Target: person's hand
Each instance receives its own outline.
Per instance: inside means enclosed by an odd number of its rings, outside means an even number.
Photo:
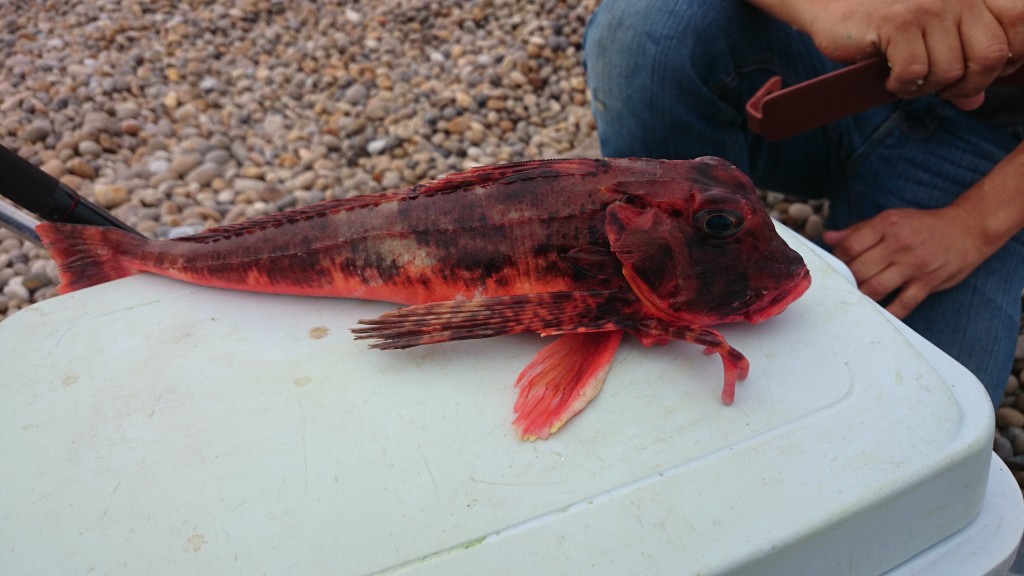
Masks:
[[[749,0],[754,4],[777,17],[807,32],[825,55],[840,62],[855,62],[880,54],[886,57],[892,69],[885,88],[903,98],[907,98],[936,93],[967,109],[980,105],[982,92],[998,75],[1010,73],[1020,67],[1024,53],[1024,3],[1019,0],[834,0],[827,2],[816,0]]]
[[[886,309],[898,318],[904,318],[930,294],[956,285],[994,252],[969,214],[955,206],[934,210],[892,209],[840,231],[826,231],[822,239],[833,249],[836,256],[849,266],[862,292],[877,302],[893,294]]]

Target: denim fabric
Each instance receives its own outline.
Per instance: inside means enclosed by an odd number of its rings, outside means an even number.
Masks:
[[[603,154],[610,157],[637,156],[684,159],[713,154],[727,159],[748,173],[758,186],[800,196],[831,198],[828,228],[839,229],[895,207],[934,208],[944,206],[977,181],[1021,142],[1021,125],[992,125],[933,96],[883,106],[779,143],[770,143],[747,130],[744,108],[747,101],[770,76],[781,75],[786,86],[829,72],[840,66],[820,55],[810,38],[739,0],[604,0],[589,22],[585,38],[585,66]],[[1024,288],[1024,233],[1020,233],[958,286],[932,295],[904,321],[979,376],[995,404],[1000,400],[1013,359],[1021,311],[1021,293]]]

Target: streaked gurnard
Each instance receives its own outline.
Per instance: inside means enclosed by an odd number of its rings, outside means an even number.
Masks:
[[[600,391],[624,332],[649,345],[679,340],[695,343],[720,356],[724,370],[723,403],[732,404],[737,380],[747,377],[749,362],[711,326],[723,323],[760,322],[779,313],[806,291],[811,279],[802,258],[782,240],[745,174],[722,159],[707,157],[691,160],[607,159],[540,160],[475,168],[402,190],[327,201],[171,240],[150,240],[117,229],[45,222],[36,228],[59,267],[62,294],[144,271],[210,287],[283,294],[367,299],[409,305],[371,320],[353,330],[357,338],[374,338],[373,348],[389,349],[526,332],[560,337],[543,348],[518,376],[514,424],[524,439],[546,438],[577,413]]]

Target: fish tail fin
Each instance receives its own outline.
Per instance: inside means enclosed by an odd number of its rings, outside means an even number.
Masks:
[[[596,332],[567,333],[542,349],[520,374],[516,382],[519,393],[514,409],[517,416],[512,424],[520,431],[520,437],[527,440],[546,439],[586,406],[600,391],[623,334],[621,330]]]
[[[132,267],[128,255],[145,245],[149,240],[118,229],[105,227],[62,223],[43,222],[36,226],[36,232],[40,235],[44,247],[57,264],[61,281],[57,291],[62,294],[135,274],[139,271]]]

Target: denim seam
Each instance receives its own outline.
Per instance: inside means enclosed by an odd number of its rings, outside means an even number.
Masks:
[[[740,63],[733,68],[732,72],[719,81],[709,84],[709,89],[714,96],[720,99],[723,94],[728,90],[736,88],[739,82],[740,77],[755,71],[766,70],[774,75],[785,76],[778,61],[770,58],[759,58]]]

